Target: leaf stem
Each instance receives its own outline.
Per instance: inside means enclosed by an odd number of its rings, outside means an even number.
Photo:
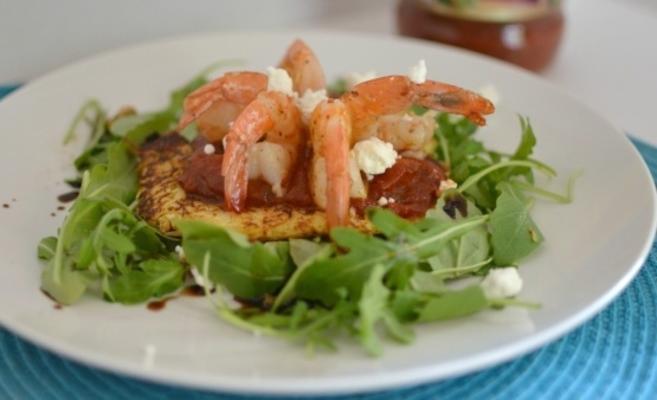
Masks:
[[[493,298],[488,300],[491,306],[495,307],[499,307],[514,306],[523,307],[529,309],[540,309],[542,304],[538,303],[520,300],[513,298]]]
[[[439,146],[441,150],[445,164],[449,171],[451,167],[451,163],[449,151],[449,143],[445,138],[439,125],[435,128],[435,133],[437,137],[439,142]]]
[[[441,276],[445,275],[450,278],[455,278],[462,275],[469,273],[474,272],[483,267],[489,264],[492,260],[492,257],[482,261],[471,265],[461,267],[445,268],[440,269],[430,272],[433,276]]]
[[[97,99],[91,99],[84,103],[75,116],[70,125],[63,139],[63,144],[65,145],[69,143],[74,139],[76,135],[76,131],[79,125],[84,121],[87,114],[89,110],[95,111],[99,116],[103,114],[100,104]]]
[[[556,172],[551,167],[531,161],[517,160],[508,160],[490,166],[467,178],[463,184],[459,186],[457,190],[462,193],[475,184],[485,176],[498,169],[512,167],[526,167],[533,168],[551,177],[556,176]]]
[[[575,173],[569,177],[566,187],[566,194],[561,194],[557,193],[541,188],[535,186],[521,181],[513,182],[512,185],[523,191],[541,196],[561,204],[567,204],[573,202],[573,190],[575,181],[582,173]]]

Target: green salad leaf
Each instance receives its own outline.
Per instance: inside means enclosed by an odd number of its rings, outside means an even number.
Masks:
[[[455,271],[464,270],[471,272],[472,266],[481,267],[483,262],[489,259],[490,251],[489,234],[486,226],[479,226],[453,240],[434,256],[427,260],[433,271]],[[461,220],[468,217],[482,215],[481,211],[471,202],[458,192],[454,191],[445,193],[438,201],[435,208],[427,212],[427,218],[432,218],[440,221],[451,220]]]
[[[122,303],[129,304],[141,303],[153,297],[160,297],[178,290],[184,284],[184,277],[185,269],[179,261],[174,259],[150,259],[140,263],[138,267],[132,268],[125,273],[117,276],[110,279],[108,289],[106,293],[111,300]]]
[[[427,322],[452,319],[461,317],[476,313],[488,307],[489,303],[483,291],[479,285],[473,285],[461,290],[446,292],[438,296],[432,296],[425,301],[419,308],[417,322]]]
[[[176,226],[183,235],[182,244],[186,258],[192,265],[202,265],[204,257],[209,253],[209,277],[211,281],[222,285],[235,295],[242,298],[258,298],[264,295],[273,293],[282,286],[292,271],[291,263],[287,254],[287,243],[283,242],[263,244],[259,243],[250,243],[243,235],[199,221],[177,221]]]
[[[413,342],[413,324],[447,320],[462,317],[490,308],[509,306],[536,307],[533,303],[511,298],[489,299],[476,281],[494,267],[515,265],[536,251],[545,239],[530,214],[534,198],[566,203],[572,200],[572,178],[565,194],[555,193],[537,185],[536,171],[551,177],[557,173],[549,166],[532,158],[537,140],[529,120],[520,116],[520,140],[513,152],[505,153],[490,150],[476,137],[477,127],[465,118],[444,113],[436,113],[435,157],[458,187],[444,190],[436,188],[437,203],[421,219],[407,220],[384,208],[371,208],[365,213],[377,233],[368,235],[350,227],[334,228],[329,238],[297,239],[268,242],[250,242],[244,235],[200,221],[182,220],[173,222],[181,237],[165,237],[143,220],[135,211],[138,191],[137,150],[147,140],[175,129],[187,95],[207,82],[208,69],[174,90],[164,108],[139,114],[128,106],[111,119],[96,99],[85,103],[74,119],[63,141],[72,142],[84,133],[89,137],[80,155],[73,161],[79,175],[70,181],[81,190],[57,234],[41,239],[35,255],[45,263],[41,278],[41,289],[60,304],[73,304],[86,293],[101,291],[104,300],[126,304],[142,303],[150,299],[176,295],[191,275],[201,283],[219,318],[240,329],[304,343],[308,351],[335,350],[337,338],[353,338],[371,356],[381,355],[386,340],[401,344]],[[190,141],[198,133],[193,123],[180,134]],[[346,79],[329,88],[334,95],[346,90]],[[409,111],[421,115],[428,110],[414,105]],[[235,296],[242,306],[232,306],[226,296]],[[203,282],[198,280],[197,272],[202,271]]]
[[[530,215],[529,210],[529,201],[520,190],[508,183],[503,182],[498,186],[502,194],[497,200],[497,207],[490,215],[491,242],[493,249],[493,259],[496,265],[513,265],[520,260],[538,248],[544,239],[542,234]]]
[[[388,231],[388,240],[362,233],[350,228],[335,228],[330,234],[337,246],[349,250],[346,254],[339,254],[332,258],[318,261],[305,269],[298,279],[295,290],[301,298],[319,300],[326,304],[333,304],[339,297],[338,290],[345,288],[352,298],[358,299],[364,284],[368,279],[373,268],[381,264],[387,271],[403,265],[415,264],[434,255],[450,240],[486,223],[486,215],[442,224],[429,223],[409,224],[404,231]],[[374,209],[368,214],[375,227],[396,225],[403,226],[402,219],[390,211],[383,209]]]

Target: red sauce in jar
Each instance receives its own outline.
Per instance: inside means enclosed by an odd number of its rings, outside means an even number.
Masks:
[[[559,5],[551,5],[550,0],[479,0],[479,11],[474,12],[443,4],[437,0],[400,0],[397,12],[397,29],[403,35],[430,40],[465,48],[496,57],[535,71],[545,68],[555,56],[561,40],[564,26],[564,18]]]

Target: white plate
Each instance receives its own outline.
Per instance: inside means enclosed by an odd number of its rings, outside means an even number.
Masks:
[[[521,70],[470,53],[416,41],[330,32],[268,33],[213,34],[169,40],[110,52],[72,65],[30,83],[0,103],[0,130],[3,142],[0,154],[2,201],[11,207],[0,209],[0,238],[3,265],[0,271],[0,320],[5,327],[36,343],[68,357],[106,369],[163,382],[230,391],[287,394],[325,394],[381,389],[459,375],[504,361],[541,346],[581,324],[608,304],[633,278],[646,256],[655,230],[655,192],[649,173],[632,144],[601,117],[549,84]],[[343,345],[338,353],[308,358],[301,348],[272,338],[256,337],[237,330],[216,319],[204,299],[182,299],[170,302],[162,312],[150,312],[143,306],[128,307],[110,304],[88,295],[78,304],[59,310],[38,290],[40,266],[34,251],[40,237],[54,234],[64,214],[49,215],[57,206],[56,196],[68,190],[62,182],[73,152],[62,148],[61,137],[75,111],[86,98],[97,97],[113,111],[126,102],[146,110],[164,105],[169,91],[217,59],[240,57],[259,69],[277,62],[288,43],[297,35],[306,39],[315,50],[331,77],[344,72],[375,69],[380,73],[403,73],[420,58],[426,58],[430,77],[474,89],[493,82],[503,97],[500,107],[482,134],[488,143],[500,149],[512,150],[520,134],[514,112],[530,116],[539,140],[537,157],[553,165],[564,177],[579,169],[585,172],[576,185],[576,202],[565,207],[540,201],[535,206],[535,216],[546,237],[545,247],[521,265],[525,286],[521,297],[544,304],[540,310],[511,309],[485,312],[470,318],[418,327],[418,340],[410,346],[388,345],[382,358],[371,359],[353,345]],[[156,347],[155,357],[150,360],[145,349],[149,344]]]

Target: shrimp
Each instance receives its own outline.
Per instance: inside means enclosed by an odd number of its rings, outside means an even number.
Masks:
[[[206,84],[194,91],[185,98],[183,105],[183,112],[178,125],[178,130],[182,130],[190,123],[196,120],[201,134],[210,141],[219,141],[228,133],[230,125],[246,106],[254,100],[258,94],[266,90],[268,79],[264,73],[245,71],[243,72],[230,72]]]
[[[350,179],[348,164],[351,133],[351,118],[348,110],[344,103],[338,100],[328,99],[318,105],[313,112],[310,123],[310,131],[313,150],[313,158],[311,166],[311,190],[316,204],[326,210],[327,222],[329,227],[339,226],[347,224],[349,215]]]
[[[432,142],[436,125],[435,119],[436,113],[433,111],[428,111],[422,115],[418,115],[405,113],[385,115],[380,117],[364,132],[359,135],[359,140],[375,137],[392,144],[394,149],[400,153],[421,155],[425,154],[424,149]]]
[[[201,134],[210,141],[219,141],[230,131],[230,125],[248,104],[252,102],[258,94],[267,90],[268,82],[267,75],[257,72],[245,71],[241,72],[230,72],[204,85],[187,96],[183,105],[183,112],[178,125],[179,131],[195,120]],[[295,40],[288,48],[280,65],[292,77],[293,87],[299,94],[303,94],[307,90],[318,90],[325,87],[325,80],[323,71],[319,62],[310,48],[302,40]]]
[[[282,195],[282,184],[288,173],[298,156],[303,137],[303,127],[299,110],[291,97],[277,91],[267,91],[259,94],[254,101],[247,105],[234,122],[229,132],[224,138],[225,148],[221,171],[224,178],[224,189],[226,205],[229,209],[240,213],[245,207],[249,175],[253,178],[261,176],[270,183],[277,195]],[[258,149],[259,142],[262,138],[271,147]],[[272,151],[272,146],[277,149]]]
[[[302,96],[308,90],[315,91],[320,90],[325,88],[326,84],[324,73],[318,59],[308,45],[298,38],[291,44],[279,66],[287,71],[294,83],[294,90]]]
[[[450,85],[434,81],[415,83],[403,76],[389,76],[361,83],[337,100],[327,100],[320,104],[313,112],[310,128],[311,140],[313,144],[313,169],[311,175],[311,186],[316,204],[320,207],[326,209],[329,228],[346,224],[349,219],[350,181],[350,168],[349,149],[352,144],[372,134],[371,128],[380,118],[392,114],[396,125],[401,118],[399,114],[407,110],[415,103],[431,109],[461,114],[482,126],[485,122],[483,115],[492,113],[495,109],[491,102],[472,92]],[[381,133],[375,126],[375,134],[386,134],[385,128]],[[395,136],[404,130],[399,128],[392,132]],[[398,142],[399,147],[409,146],[404,142]],[[411,139],[410,150],[417,145]],[[390,138],[401,141],[405,138]],[[424,142],[421,137],[418,142]]]
[[[462,115],[479,125],[485,125],[484,115],[494,113],[494,106],[490,101],[475,93],[455,86],[440,82],[428,80],[423,83],[414,83],[407,76],[394,75],[375,79],[358,84],[340,98],[347,104],[352,116],[354,137],[357,142],[362,136],[367,134],[367,130],[380,116],[400,113],[406,111],[414,104],[420,105],[433,110],[454,113]]]

